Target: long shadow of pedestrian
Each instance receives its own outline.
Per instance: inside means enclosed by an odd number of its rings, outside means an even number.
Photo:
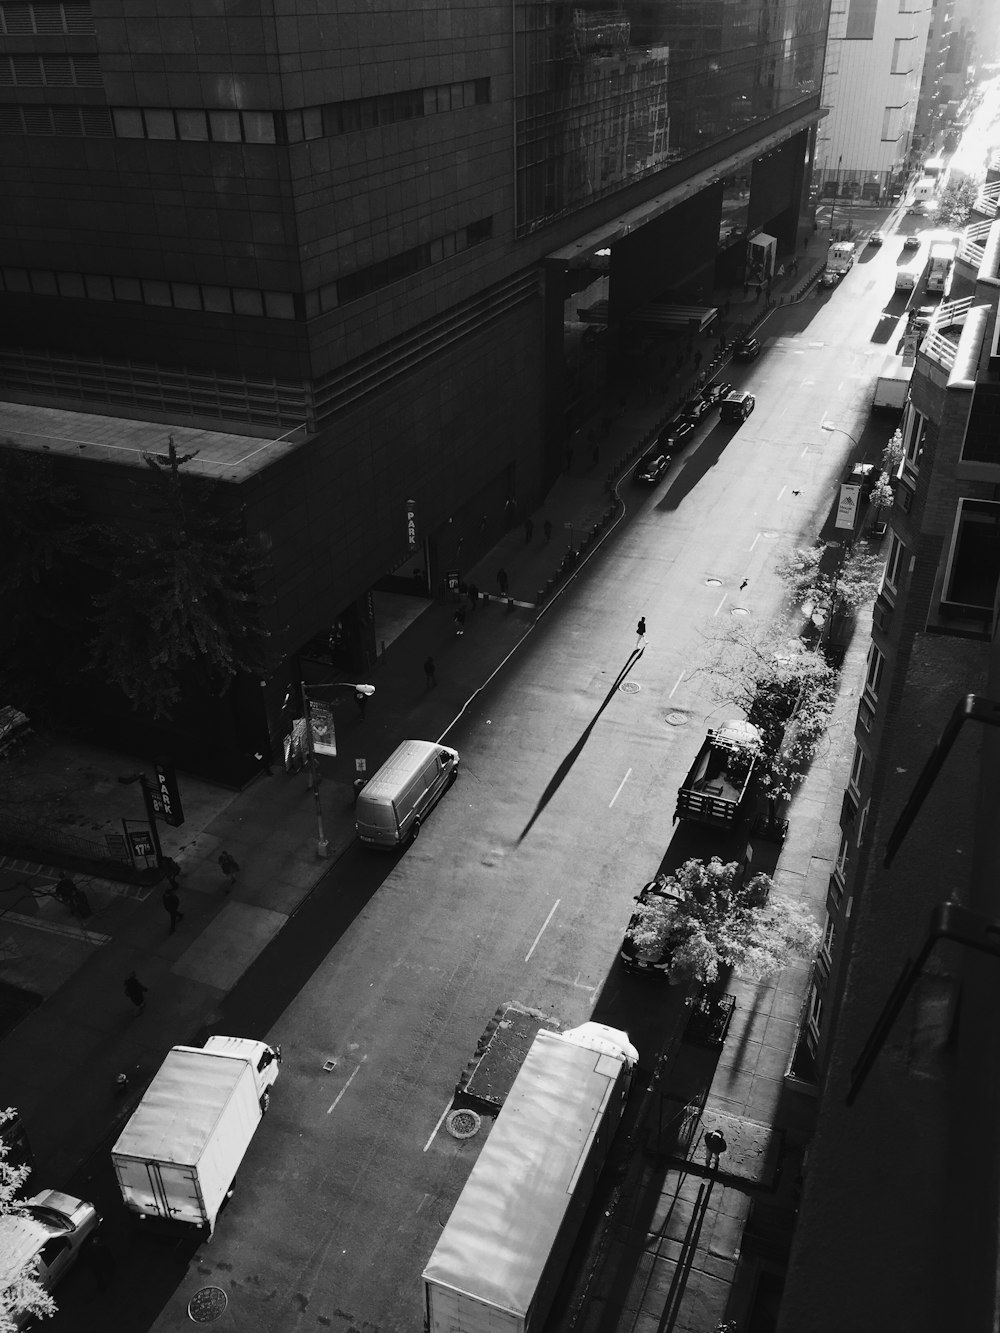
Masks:
[[[524,840],[534,824],[560,787],[585,745],[598,720],[633,667],[641,657],[645,647],[637,647],[632,652],[610,688],[604,700],[574,746],[560,764],[539,800],[533,813],[518,838],[519,843]]]
[[[700,1186],[690,1222],[682,1244],[681,1252],[677,1260],[670,1286],[657,1327],[657,1333],[672,1333],[679,1315],[687,1282],[697,1253],[701,1230],[708,1210],[715,1179],[714,1173]]]

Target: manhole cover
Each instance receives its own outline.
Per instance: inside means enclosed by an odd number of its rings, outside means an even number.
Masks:
[[[731,608],[731,615],[736,616],[749,616],[749,611],[746,607],[736,607]]]
[[[620,684],[619,688],[620,692],[632,694],[639,692],[641,688],[640,684],[632,681],[625,681]]]
[[[722,580],[718,578],[711,577],[706,579],[706,586],[713,586],[717,587],[722,586]]]
[[[481,1118],[478,1113],[464,1108],[450,1112],[445,1123],[448,1132],[457,1139],[469,1139],[479,1131],[481,1124]]]
[[[687,715],[680,712],[671,712],[666,715],[665,720],[669,725],[676,726],[684,725],[687,721]]]
[[[214,1286],[203,1288],[194,1295],[188,1305],[188,1314],[192,1322],[203,1324],[212,1322],[218,1318],[227,1310],[228,1298],[224,1290]]]

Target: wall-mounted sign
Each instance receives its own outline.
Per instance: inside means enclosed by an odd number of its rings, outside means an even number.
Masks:
[[[407,540],[410,552],[416,551],[418,544],[417,524],[416,513],[416,502],[411,499],[406,501],[406,518]]]

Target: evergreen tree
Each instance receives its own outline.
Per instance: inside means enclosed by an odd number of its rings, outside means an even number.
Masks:
[[[42,1286],[32,1268],[22,1271],[0,1290],[0,1333],[15,1333],[23,1324],[26,1315],[49,1316],[56,1312],[55,1302]],[[0,1218],[22,1212],[17,1199],[30,1173],[29,1166],[15,1166],[8,1161],[8,1147],[0,1137]],[[0,1125],[14,1118],[17,1111],[10,1108],[0,1112]]]
[[[105,548],[97,564],[105,576],[105,587],[93,598],[96,616],[89,667],[124,693],[135,708],[166,717],[182,697],[185,679],[221,695],[239,671],[266,675],[266,632],[261,626],[254,580],[266,566],[261,545],[244,535],[241,515],[225,511],[218,503],[220,487],[182,471],[196,455],[179,455],[170,436],[166,455],[143,455],[153,480],[126,526],[105,534]]]

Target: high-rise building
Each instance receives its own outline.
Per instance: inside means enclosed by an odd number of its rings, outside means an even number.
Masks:
[[[978,1330],[996,1327],[1000,1159],[997,1109],[1000,1071],[994,1020],[1000,1006],[1000,729],[1000,500],[1000,321],[1000,183],[985,186],[951,268],[948,248],[940,243],[928,263],[940,263],[945,291],[918,343],[910,392],[901,423],[901,456],[892,471],[885,574],[875,606],[866,676],[856,716],[854,761],[842,808],[840,849],[829,887],[825,943],[814,969],[797,1068],[801,1076],[811,1060],[819,1100],[778,1333],[851,1329]]]
[[[713,286],[741,279],[749,253],[771,265],[794,248],[816,122],[829,0],[628,0],[615,9],[538,3],[311,6],[290,0],[248,6],[187,0],[168,7],[127,0],[0,2],[0,144],[6,201],[1,217],[0,433],[21,449],[46,448],[104,505],[127,467],[171,431],[246,512],[248,526],[267,535],[273,565],[266,612],[276,654],[287,663],[312,636],[339,624],[350,661],[363,662],[376,640],[367,593],[388,575],[427,592],[450,570],[462,572],[553,482],[569,439],[624,362],[634,366],[627,319],[652,298],[708,303]],[[271,740],[288,669],[233,723],[247,750],[262,745],[261,699]]]
[[[817,137],[816,176],[821,197],[874,200],[886,199],[908,166],[933,0],[851,0],[832,12],[823,79],[823,100],[831,110]],[[948,0],[934,0],[945,7]]]

